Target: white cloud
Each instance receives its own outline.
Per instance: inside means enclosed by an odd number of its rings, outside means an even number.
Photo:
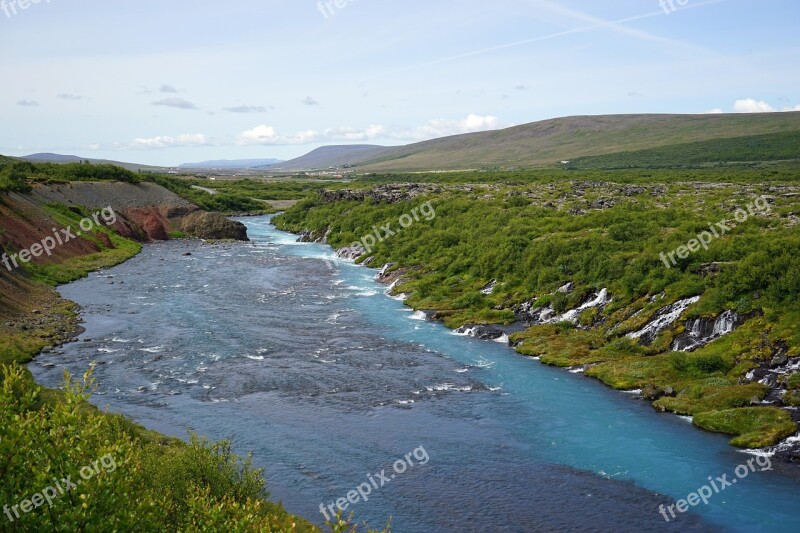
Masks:
[[[700,114],[722,114],[725,112],[720,108],[715,108],[710,110],[709,110],[702,113]]]
[[[189,110],[195,110],[199,108],[196,105],[184,99],[176,97],[169,97],[158,101],[152,102],[152,105],[157,106],[163,106]]]
[[[309,106],[318,106],[319,102],[315,99],[313,97],[307,96],[302,102],[304,105]]]
[[[774,112],[777,110],[765,101],[757,101],[751,98],[737,100],[733,106],[736,113],[755,113]]]
[[[736,100],[734,107],[735,112],[742,113],[754,113],[777,112],[793,112],[800,111],[800,104],[793,106],[785,106],[780,109],[773,106],[764,100],[758,101],[752,98]]]
[[[421,141],[440,137],[498,129],[500,125],[498,117],[489,115],[485,116],[470,114],[466,118],[459,120],[436,119],[429,121],[424,125],[413,130],[404,132],[398,132],[392,135],[396,139]]]
[[[38,101],[30,100],[21,100],[17,102],[18,107],[19,106],[26,107],[38,107],[39,105]]]
[[[297,145],[317,143],[344,142],[364,142],[379,139],[388,139],[404,141],[419,141],[460,134],[496,129],[500,127],[499,119],[493,115],[482,116],[471,114],[461,120],[434,119],[419,127],[411,129],[391,129],[381,125],[372,125],[363,129],[347,127],[330,128],[322,131],[308,130],[289,135],[280,134],[274,126],[261,125],[241,133],[237,138],[237,145]]]
[[[180,92],[173,86],[168,84],[164,84],[159,88],[159,92],[164,93],[176,93]]]
[[[132,148],[149,149],[161,149],[174,147],[201,146],[208,144],[208,140],[206,136],[202,134],[183,134],[176,137],[168,136],[160,136],[149,138],[138,138],[133,141]]]
[[[313,130],[309,130],[301,132],[288,136],[280,135],[273,126],[261,125],[243,132],[237,137],[237,144],[242,145],[278,145],[309,144],[315,142],[319,137],[319,133]]]

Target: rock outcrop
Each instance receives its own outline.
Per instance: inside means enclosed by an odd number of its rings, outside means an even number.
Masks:
[[[689,307],[699,301],[701,297],[698,296],[680,300],[668,306],[659,309],[648,324],[640,330],[627,334],[627,337],[633,339],[639,339],[642,344],[648,345],[652,343],[661,332],[672,326]]]
[[[181,226],[181,230],[190,235],[209,240],[232,240],[247,241],[248,239],[246,226],[240,222],[232,221],[220,214],[202,211],[195,211],[185,216],[182,220]]]
[[[112,227],[123,236],[141,241],[167,240],[171,233],[181,231],[189,236],[204,239],[224,239],[247,240],[246,229],[243,224],[229,220],[221,215],[204,211],[194,204],[163,187],[153,183],[99,182],[71,182],[63,184],[37,185],[29,195],[10,195],[14,197],[28,197],[38,204],[58,204],[80,206],[90,210],[98,210],[111,207],[117,215],[117,221]]]
[[[336,256],[340,258],[351,260],[357,259],[367,251],[359,245],[356,246],[348,247],[341,248],[336,251]]]
[[[677,336],[673,342],[672,351],[692,351],[705,345],[712,341],[730,333],[743,324],[746,318],[732,310],[728,310],[715,317],[704,317],[688,320],[685,325],[685,332]]]

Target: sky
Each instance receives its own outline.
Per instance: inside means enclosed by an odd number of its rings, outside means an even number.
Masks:
[[[113,0],[0,0],[0,154],[20,156],[42,151],[165,166],[215,159],[269,158],[290,159],[329,144],[404,144],[449,135],[500,128],[562,116],[636,113],[783,112],[800,109],[800,2],[793,0],[469,0],[442,2],[430,0]]]

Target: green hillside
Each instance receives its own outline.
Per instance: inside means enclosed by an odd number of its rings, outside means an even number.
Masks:
[[[532,123],[501,130],[448,137],[401,147],[382,157],[363,164],[360,170],[377,171],[411,171],[469,169],[476,168],[550,166],[565,160],[666,147],[698,142],[772,134],[790,134],[800,132],[800,112],[782,113],[712,115],[639,115],[577,116]]]
[[[724,162],[734,163],[791,160],[800,158],[800,132],[748,136],[726,139],[717,139],[630,152],[624,152],[602,156],[583,157],[572,161],[568,168],[587,169],[669,168],[682,167],[693,167]]]

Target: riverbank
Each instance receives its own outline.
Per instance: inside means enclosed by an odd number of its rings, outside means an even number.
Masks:
[[[776,453],[789,462],[799,458],[791,437],[797,432],[794,370],[799,364],[793,289],[772,278],[771,268],[783,269],[783,257],[798,245],[792,231],[797,188],[790,185],[735,185],[720,183],[617,184],[612,182],[574,182],[526,185],[490,184],[486,185],[404,184],[336,192],[302,204],[276,219],[277,227],[300,234],[307,240],[326,241],[360,263],[404,272],[394,291],[405,294],[410,305],[456,329],[496,340],[509,332],[491,324],[522,325],[525,331],[508,336],[512,345],[524,355],[594,377],[619,390],[635,391],[659,409],[690,417],[700,428],[734,435],[733,445],[753,449],[782,444],[763,453]],[[691,228],[709,227],[705,220],[733,220],[738,209],[763,197],[770,212],[755,213],[724,236],[670,270],[663,265],[658,250],[668,250],[692,239]],[[436,220],[419,223],[375,244],[368,253],[350,244],[379,227],[388,227],[428,200],[436,207]],[[771,257],[754,264],[752,255],[765,246],[776,248]],[[749,283],[741,276],[750,270]]]
[[[127,264],[63,287],[64,294],[84,306],[88,341],[67,345],[63,354],[47,354],[31,367],[40,383],[55,383],[63,367],[77,372],[88,359],[97,360],[98,402],[170,435],[181,435],[188,419],[195,431],[217,438],[234,437],[237,452],[252,451],[255,464],[266,468],[272,495],[293,512],[322,521],[318,504],[334,501],[362,482],[364,473],[391,467],[392,461],[421,445],[430,453],[430,465],[381,489],[353,508],[357,519],[382,528],[390,517],[398,532],[465,531],[485,524],[509,530],[589,528],[601,518],[609,527],[672,531],[700,528],[697,514],[669,528],[657,512],[658,505],[687,492],[710,474],[731,471],[743,459],[718,436],[684,430],[685,422],[674,417],[650,415],[648,406],[576,376],[531,363],[499,343],[485,343],[452,334],[437,322],[416,321],[401,303],[384,295],[372,272],[335,259],[327,246],[295,243],[298,237],[275,230],[265,219],[244,219],[254,243],[205,246],[189,241],[153,245]],[[708,512],[716,523],[753,523],[749,510],[783,499],[793,485],[775,474],[762,474]],[[774,512],[771,524],[783,524],[793,512]],[[43,368],[52,361],[60,368]],[[171,316],[170,326],[159,318]]]
[[[67,377],[62,389],[41,388],[23,365],[38,355],[55,353],[61,345],[75,341],[83,331],[79,307],[56,292],[56,286],[126,262],[141,252],[143,242],[183,235],[200,235],[223,238],[246,238],[243,225],[204,211],[154,184],[82,183],[33,186],[32,191],[0,195],[1,248],[10,265],[29,248],[36,255],[35,243],[53,239],[51,253],[7,269],[0,278],[0,402],[5,406],[0,415],[0,469],[5,473],[0,498],[7,511],[0,522],[9,521],[15,529],[52,529],[68,523],[91,529],[187,529],[217,527],[319,531],[304,519],[288,514],[281,505],[268,502],[261,471],[235,456],[226,442],[213,444],[193,435],[189,443],[155,433],[119,415],[102,412],[89,403],[95,385],[91,370],[82,377]],[[47,513],[37,511],[37,498],[55,475],[75,479],[82,478],[66,498],[56,498]],[[102,463],[105,470],[86,475],[86,465]],[[104,226],[99,224],[98,210],[102,205]],[[92,231],[86,231],[87,220],[94,220]],[[83,501],[92,502],[89,512]]]

